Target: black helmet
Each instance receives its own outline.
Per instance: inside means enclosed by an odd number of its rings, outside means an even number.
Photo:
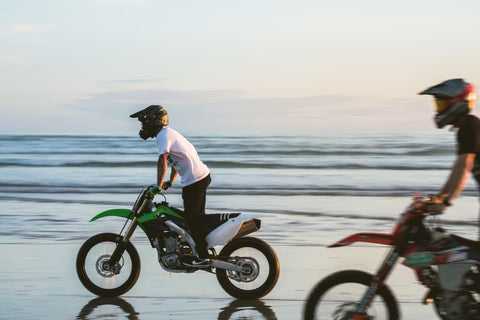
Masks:
[[[150,105],[150,106],[129,116],[132,118],[137,118],[142,124],[142,128],[139,133],[140,137],[145,140],[149,138],[154,138],[158,133],[163,127],[168,125],[168,114],[166,110],[160,105]]]
[[[462,116],[469,113],[474,106],[476,98],[473,85],[466,82],[462,79],[456,78],[458,79],[453,79],[447,80],[437,85],[431,87],[419,93],[422,95],[433,95],[437,113],[434,119],[438,127],[442,128],[446,125],[453,124]]]

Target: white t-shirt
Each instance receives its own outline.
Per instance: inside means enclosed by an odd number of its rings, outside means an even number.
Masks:
[[[203,179],[210,173],[209,168],[201,161],[195,148],[188,140],[175,130],[169,127],[164,127],[158,134],[156,138],[156,143],[159,151],[159,155],[166,153],[168,153],[168,163],[177,171],[181,178],[181,186],[185,187]]]

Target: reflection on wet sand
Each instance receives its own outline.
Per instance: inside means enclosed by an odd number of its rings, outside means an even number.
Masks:
[[[98,319],[100,315],[104,315],[108,314],[110,319],[116,319],[121,317],[125,317],[130,320],[139,320],[138,314],[132,305],[125,300],[121,298],[115,297],[99,297],[89,301],[81,310],[78,315],[76,319],[79,320]]]
[[[266,305],[263,301],[259,300],[234,300],[228,305],[222,309],[218,316],[218,320],[242,319],[249,320],[257,319],[274,320],[278,320],[274,312],[270,306]]]
[[[122,298],[116,297],[99,297],[89,301],[80,311],[76,318],[78,320],[102,319],[106,318],[111,319],[121,319],[125,318],[131,320],[141,320],[141,314],[135,310],[131,303]],[[270,306],[266,305],[262,300],[233,300],[226,306],[220,309],[217,320],[230,320],[234,319],[255,320],[277,320],[275,313]]]

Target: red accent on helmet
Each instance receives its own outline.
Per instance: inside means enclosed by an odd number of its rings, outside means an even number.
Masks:
[[[448,99],[440,99],[446,101],[446,109],[447,109],[451,106],[455,105],[455,104],[467,99],[470,93],[474,92],[474,87],[472,84],[468,83],[466,86],[465,90],[460,94],[455,97]]]

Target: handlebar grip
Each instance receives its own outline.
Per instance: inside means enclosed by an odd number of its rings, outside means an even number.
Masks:
[[[157,185],[153,185],[155,186],[150,187],[148,191],[150,194],[155,195],[159,193],[160,191],[160,187]]]
[[[162,189],[165,190],[169,189],[173,184],[171,181],[172,180],[167,180],[169,181],[165,181],[162,186]]]

